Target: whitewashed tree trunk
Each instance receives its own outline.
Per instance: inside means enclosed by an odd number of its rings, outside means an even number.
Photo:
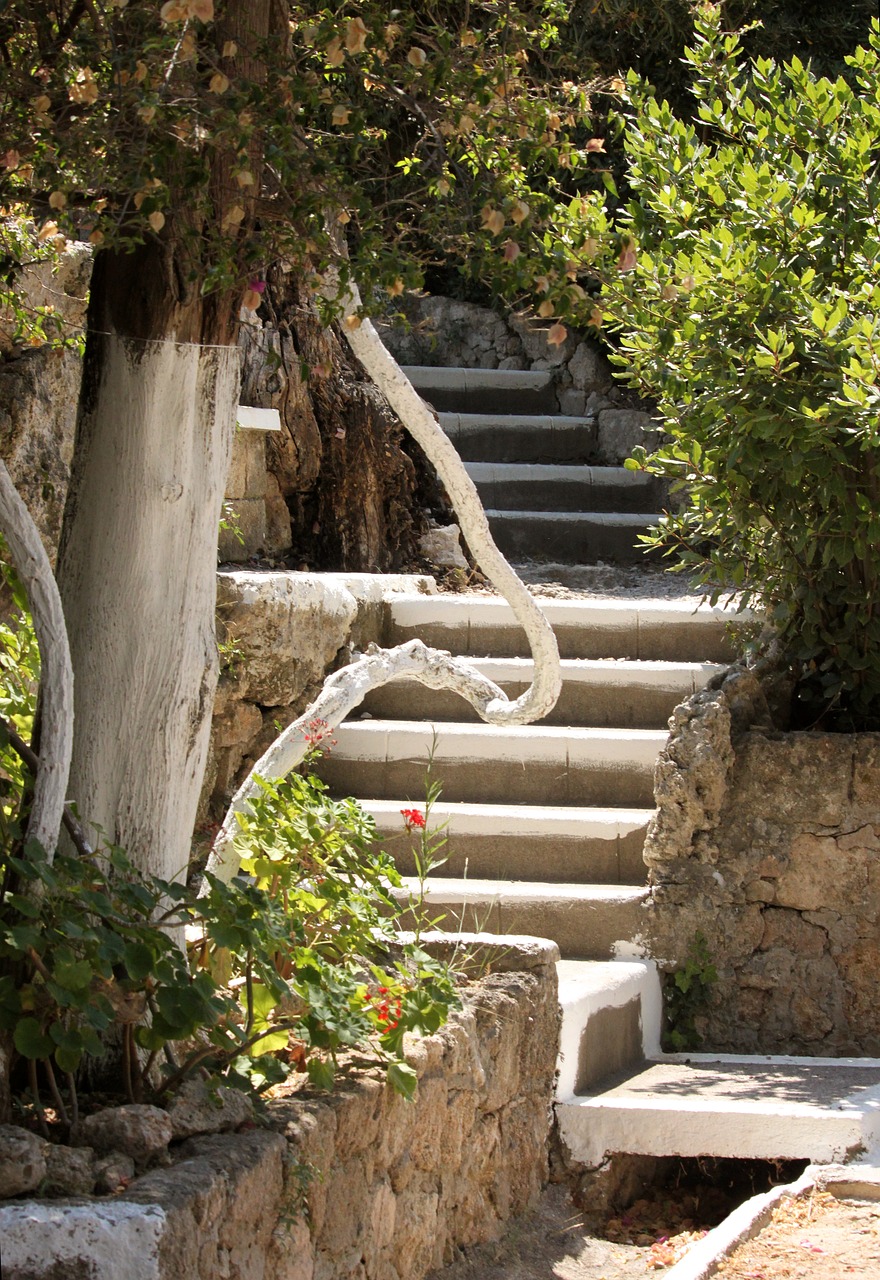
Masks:
[[[5,464],[0,459],[0,528],[6,540],[12,562],[27,593],[41,658],[41,728],[40,763],[36,778],[27,835],[41,845],[51,861],[54,855],[63,814],[72,750],[74,721],[72,664],[60,595],[40,534],[12,481]]]
[[[214,629],[217,536],[238,396],[238,349],[106,336],[85,380],[58,573],[76,675],[75,710],[77,727],[69,789],[86,827],[102,829],[104,841],[122,846],[139,868],[171,879],[185,874],[206,756],[218,666]]]

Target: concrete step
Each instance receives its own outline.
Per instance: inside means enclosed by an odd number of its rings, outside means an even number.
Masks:
[[[665,500],[662,483],[647,473],[629,471],[622,467],[478,462],[468,462],[465,467],[477,487],[484,507],[500,510],[575,512],[640,512],[659,510]]]
[[[662,1000],[659,976],[653,961],[611,961],[560,960],[557,964],[560,1004],[562,1016],[556,1099],[567,1101],[613,1075],[638,1068],[646,1058],[659,1053],[662,1012]]]
[[[653,767],[668,735],[661,730],[576,728],[549,726],[518,726],[513,732],[509,727],[438,722],[368,720],[344,723],[334,732],[338,743],[316,770],[336,793],[366,798],[399,798],[416,804],[423,797],[429,757],[433,753],[433,776],[441,781],[444,799],[464,802],[650,808],[653,804]]]
[[[563,658],[603,659],[612,658],[690,662],[731,662],[736,654],[726,628],[751,620],[751,615],[700,604],[689,598],[654,601],[618,599],[565,600],[542,598],[539,604],[555,632]],[[394,644],[420,637],[425,643],[458,654],[474,656],[519,657],[529,652],[524,634],[507,602],[497,596],[447,594],[429,596],[400,594],[386,604],[385,644]]]
[[[566,659],[562,661],[563,687],[555,708],[539,723],[622,728],[663,728],[676,705],[704,687],[710,678],[725,669],[721,664],[648,661]],[[363,710],[371,716],[390,719],[428,718],[432,720],[479,722],[479,716],[466,700],[449,690],[433,690],[413,680],[400,679],[371,692],[363,702]],[[473,658],[474,668],[499,685],[512,701],[525,691],[533,677],[533,662],[526,658]]]
[[[502,553],[512,559],[538,559],[555,560],[564,557],[576,563],[608,562],[634,564],[657,559],[661,552],[646,547],[640,539],[662,518],[659,513],[606,512],[504,511],[486,509],[493,537]]]
[[[482,413],[553,413],[557,406],[554,377],[550,371],[533,372],[506,370],[490,370],[420,366],[403,366],[403,370],[423,398],[439,411]]]
[[[643,887],[593,886],[580,884],[548,884],[529,882],[504,882],[436,876],[427,881],[422,913],[444,932],[471,931],[499,934],[525,934],[555,940],[563,958],[612,959],[620,945],[632,945],[641,925],[641,906],[649,891]],[[418,898],[418,881],[406,877],[402,888],[394,894],[404,904]],[[411,917],[404,913],[402,927],[411,927]]]
[[[489,463],[586,464],[595,459],[597,448],[597,427],[594,418],[547,414],[536,414],[523,403],[506,413],[440,413],[440,423],[464,461]]]
[[[861,1146],[869,1147],[880,1138],[880,1060],[778,1057],[741,1057],[694,1054],[674,1055],[648,1063],[603,1091],[556,1104],[560,1136],[575,1160],[596,1168],[608,1154],[618,1152],[658,1156],[808,1159],[815,1162],[845,1159]]]
[[[445,835],[446,843],[436,856],[446,858],[439,875],[494,880],[527,880],[539,874],[547,883],[644,884],[645,870],[642,854],[647,824],[654,810],[640,809],[475,804],[440,800],[433,805],[429,818],[429,831]],[[417,833],[407,833],[400,810],[411,806],[399,800],[371,800],[360,802],[376,823],[380,845],[391,855],[402,874],[415,875],[414,849]]]

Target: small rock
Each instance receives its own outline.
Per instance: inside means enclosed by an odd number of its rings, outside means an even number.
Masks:
[[[113,1194],[125,1188],[135,1175],[135,1168],[134,1161],[128,1156],[118,1152],[114,1152],[95,1161],[94,1166],[94,1189],[97,1194]]]
[[[91,1195],[95,1180],[93,1149],[86,1147],[73,1148],[68,1146],[49,1145],[45,1151],[46,1165],[46,1189],[49,1195],[64,1196]]]
[[[175,1139],[183,1139],[198,1135],[231,1131],[252,1120],[254,1115],[252,1101],[240,1091],[224,1087],[210,1088],[203,1080],[194,1079],[187,1082],[169,1105],[168,1111]]]
[[[18,1126],[0,1124],[0,1198],[4,1199],[36,1191],[45,1178],[47,1170],[45,1153],[48,1143]]]
[[[173,1136],[171,1120],[165,1110],[149,1105],[131,1104],[100,1111],[85,1118],[78,1126],[76,1132],[76,1144],[91,1146],[100,1154],[123,1151],[132,1158],[139,1168],[152,1162],[165,1151]]]
[[[456,524],[431,529],[418,540],[419,553],[431,563],[440,567],[461,568],[468,569],[468,563],[462,552],[459,540],[460,530]]]

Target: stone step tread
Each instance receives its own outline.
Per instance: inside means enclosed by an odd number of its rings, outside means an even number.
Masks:
[[[692,1054],[674,1055],[648,1063],[588,1095],[557,1103],[556,1112],[562,1139],[574,1159],[596,1167],[610,1151],[649,1155],[707,1156],[757,1159],[800,1158],[821,1161],[844,1159],[860,1146],[870,1146],[880,1138],[880,1059],[766,1058]]]
[[[507,370],[493,370],[448,366],[403,365],[402,370],[413,384],[418,387],[430,385],[463,387],[467,389],[469,384],[482,388],[543,388],[553,383],[553,375],[551,371]]]
[[[718,1105],[759,1111],[768,1109],[838,1111],[863,1103],[880,1101],[880,1059],[754,1058],[738,1055],[678,1054],[645,1063],[623,1079],[579,1100],[586,1106],[618,1105],[639,1108],[648,1105],[697,1111]]]
[[[496,763],[505,761],[527,764],[531,761],[549,761],[574,764],[652,764],[668,739],[668,731],[659,729],[620,729],[534,725],[516,727],[438,721],[364,720],[343,722],[335,731],[337,743],[333,750],[334,759],[401,760],[428,754],[433,749],[434,768],[439,771],[443,761],[486,760]]]
[[[754,621],[754,614],[746,609],[738,613],[719,605],[711,606],[698,598],[658,599],[626,599],[616,598],[562,599],[536,594],[535,598],[551,625],[587,628],[615,628],[644,621],[654,625],[667,622],[672,625],[686,621],[720,629],[732,622]],[[513,609],[505,599],[491,595],[445,593],[429,596],[401,592],[388,601],[392,620],[401,623],[437,621],[450,626],[465,622],[472,626],[518,625]]]
[[[609,839],[643,829],[655,810],[638,808],[564,807],[552,806],[467,803],[439,800],[431,808],[431,828],[446,823],[449,835],[492,834],[534,838],[548,837],[584,840],[599,838]],[[397,800],[369,799],[360,802],[362,807],[373,816],[380,830],[391,828],[399,829],[402,821],[401,810],[420,806]]]
[[[476,483],[495,481],[530,483],[540,486],[558,481],[582,483],[586,485],[600,484],[623,489],[651,487],[657,479],[648,473],[630,471],[624,467],[576,464],[541,464],[486,462],[473,461],[465,463],[467,472]]]
[[[623,990],[639,990],[655,968],[646,961],[596,961],[572,958],[556,961],[559,1001],[563,1007],[587,996],[605,996]]]
[[[522,525],[553,525],[618,527],[641,530],[650,525],[655,525],[662,517],[662,513],[652,512],[603,512],[581,511],[528,511],[516,509],[504,509],[485,508],[485,514],[490,521],[501,521],[516,522]]]
[[[627,686],[660,688],[674,692],[695,692],[714,676],[725,670],[724,664],[709,662],[693,662],[669,660],[597,659],[570,658],[560,661],[563,683],[616,687]],[[497,684],[531,682],[535,665],[531,658],[475,657],[471,661],[472,666]],[[419,683],[405,677],[387,683]]]
[[[444,411],[439,413],[440,425],[448,432],[477,432],[497,428],[506,432],[525,431],[570,431],[593,427],[594,420],[591,416],[548,413],[473,413]],[[503,465],[489,462],[489,465]],[[523,463],[510,465],[531,465]]]
[[[560,903],[567,907],[580,904],[593,907],[620,904],[639,904],[647,898],[649,891],[646,886],[624,886],[577,883],[548,883],[537,881],[509,881],[474,879],[467,877],[445,877],[441,875],[430,875],[424,883],[426,897],[437,902],[488,903]],[[418,890],[419,882],[416,877],[402,877],[400,896],[407,898]]]

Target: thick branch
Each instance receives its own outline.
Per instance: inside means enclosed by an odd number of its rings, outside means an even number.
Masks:
[[[12,562],[27,593],[41,656],[42,717],[40,763],[28,827],[28,838],[36,840],[52,859],[54,853],[63,816],[73,740],[73,674],[63,610],[55,579],[38,531],[25,505],[14,486],[4,463],[0,459],[0,528],[6,540]]]
[[[545,716],[555,704],[562,684],[557,643],[551,626],[524,584],[495,545],[478,492],[452,443],[377,334],[370,320],[364,320],[356,328],[345,328],[347,340],[356,355],[436,469],[448,493],[467,544],[485,574],[507,600],[526,633],[534,661],[534,676],[530,688],[512,703],[503,695],[479,711],[483,719],[492,724],[526,724]],[[341,295],[344,311],[355,316],[361,303],[356,290],[352,286]]]
[[[306,735],[312,722],[319,719],[333,729],[356,707],[370,691],[400,677],[413,678],[430,687],[451,689],[469,700],[484,718],[487,708],[505,698],[503,691],[464,660],[428,647],[421,640],[412,640],[389,650],[376,649],[328,677],[318,697],[273,743],[259,760],[233,798],[214,843],[207,870],[223,879],[229,879],[237,870],[237,859],[233,857],[232,845],[237,829],[236,813],[245,811],[251,798],[259,792],[258,778],[270,779],[283,778],[304,758],[308,748]]]

